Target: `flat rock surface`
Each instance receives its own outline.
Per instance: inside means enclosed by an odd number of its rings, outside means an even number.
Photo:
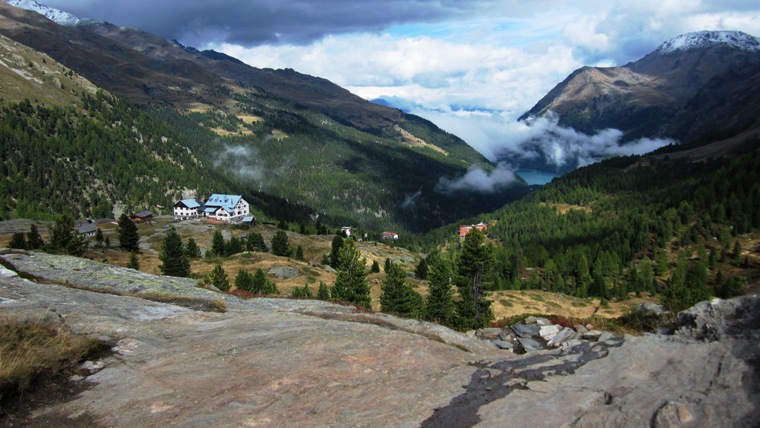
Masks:
[[[0,311],[3,316],[43,317],[67,324],[73,331],[113,341],[115,355],[92,364],[99,369],[81,381],[90,386],[69,401],[38,408],[33,416],[41,421],[50,415],[75,420],[83,417],[99,426],[120,427],[165,426],[199,427],[214,426],[388,426],[401,427],[424,426],[751,426],[759,417],[757,329],[709,343],[689,337],[647,335],[574,346],[564,350],[539,351],[522,357],[435,325],[378,314],[357,314],[353,308],[313,300],[263,299],[242,300],[221,294],[229,310],[225,313],[209,312],[127,296],[73,288],[37,279],[51,277],[51,273],[30,277],[35,268],[30,255],[20,276],[0,271]],[[65,282],[79,284],[78,274],[91,278],[89,270],[108,267],[91,261],[78,270],[66,269]],[[38,270],[48,273],[56,260],[34,256],[35,261],[46,261]],[[118,274],[141,274],[114,266]],[[153,277],[149,282],[161,283],[165,278]]]

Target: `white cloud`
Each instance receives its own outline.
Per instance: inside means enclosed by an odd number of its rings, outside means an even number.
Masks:
[[[436,187],[436,191],[443,193],[450,193],[458,191],[476,192],[489,194],[494,193],[515,182],[516,176],[512,167],[506,164],[499,164],[494,170],[487,172],[478,167],[471,167],[464,176],[457,178],[441,178]]]
[[[522,153],[523,157],[542,156],[558,165],[569,162],[586,163],[605,155],[636,153],[661,146],[666,141],[650,140],[621,145],[619,131],[608,130],[593,136],[574,134],[549,122],[539,122],[530,127],[515,120],[569,74],[582,65],[613,66],[637,60],[666,40],[684,32],[707,29],[743,31],[760,36],[760,6],[753,1],[689,0],[644,0],[632,2],[581,0],[570,3],[559,3],[547,0],[531,2],[505,0],[494,3],[482,2],[455,20],[394,25],[381,32],[359,32],[330,35],[306,45],[268,45],[245,47],[228,44],[207,46],[237,57],[257,67],[292,68],[304,73],[324,77],[367,99],[384,97],[402,100],[414,113],[431,120],[440,127],[461,137],[488,158],[494,160],[500,154],[526,149],[528,140],[541,150]],[[568,141],[585,146],[574,151]]]

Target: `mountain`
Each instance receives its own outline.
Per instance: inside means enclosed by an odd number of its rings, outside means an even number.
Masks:
[[[581,67],[554,88],[519,120],[546,115],[551,111],[559,114],[559,124],[590,134],[608,128],[620,129],[623,133],[623,142],[645,137],[652,138],[672,138],[684,144],[699,145],[726,139],[747,133],[755,135],[760,126],[760,40],[743,32],[727,31],[703,31],[681,35],[666,42],[640,60],[618,67]]]
[[[194,49],[140,30],[85,19],[64,27],[38,14],[0,3],[0,34],[43,53],[103,89],[139,107],[142,112],[171,126],[180,136],[192,131],[193,142],[178,140],[204,165],[241,183],[242,187],[225,190],[234,193],[261,192],[314,208],[328,224],[362,226],[374,229],[424,230],[499,207],[525,194],[527,187],[520,178],[489,193],[473,192],[466,188],[446,189],[439,183],[451,183],[464,176],[472,166],[488,171],[496,167],[459,138],[447,133],[422,118],[364,100],[329,81],[290,70],[257,69],[221,53]],[[189,185],[185,191],[202,193]]]
[[[75,25],[83,21],[79,18],[67,12],[40,4],[33,0],[6,0],[6,3],[12,6],[36,12],[50,20],[62,25]]]

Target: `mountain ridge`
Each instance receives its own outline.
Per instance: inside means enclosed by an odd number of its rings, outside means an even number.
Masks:
[[[739,32],[700,32],[685,34],[665,42],[657,49],[637,61],[618,67],[583,67],[576,70],[554,88],[518,120],[525,120],[532,116],[542,116],[552,111],[560,115],[559,124],[590,134],[609,128],[619,129],[624,133],[623,141],[630,141],[640,138],[673,138],[684,144],[703,144],[740,134],[760,125],[755,119],[760,106],[756,100],[760,92],[760,45],[755,37]],[[736,102],[725,94],[731,94],[746,102]]]
[[[355,224],[372,229],[425,230],[465,217],[492,210],[524,194],[528,188],[519,177],[506,186],[493,187],[487,194],[464,191],[442,192],[439,181],[460,179],[473,167],[488,171],[496,167],[461,139],[416,116],[366,101],[329,81],[290,70],[256,69],[222,53],[193,49],[140,30],[91,21],[72,26],[60,26],[38,14],[0,3],[0,34],[46,54],[102,88],[139,106],[145,111],[176,123],[189,120],[214,133],[213,141],[192,150],[203,150],[203,163],[233,176],[245,187],[226,191],[244,194],[254,190],[309,206],[332,224]],[[169,107],[185,117],[179,120],[159,110]],[[161,205],[174,202],[161,200]]]

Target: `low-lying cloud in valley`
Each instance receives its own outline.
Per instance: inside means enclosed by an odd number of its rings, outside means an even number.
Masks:
[[[545,117],[533,118],[525,122],[520,122],[510,129],[519,129],[516,133],[507,136],[503,144],[497,143],[493,150],[498,160],[507,160],[521,166],[539,167],[543,165],[553,168],[558,172],[566,172],[613,156],[640,155],[645,154],[670,144],[678,144],[673,139],[644,138],[631,141],[623,141],[624,133],[616,129],[605,129],[591,135],[559,125],[559,117],[554,113]],[[526,128],[520,132],[521,127]]]
[[[448,178],[444,177],[440,179],[436,187],[436,191],[448,194],[459,191],[476,192],[486,194],[498,192],[518,180],[513,169],[509,164],[499,164],[496,168],[490,171],[486,171],[479,167],[471,167],[464,176],[457,178]]]
[[[516,168],[536,169],[563,173],[613,156],[640,155],[677,142],[671,139],[645,138],[632,141],[624,141],[622,131],[615,129],[606,129],[590,135],[559,125],[559,117],[555,114],[524,121],[517,121],[512,115],[504,113],[476,112],[443,112],[416,110],[414,113],[439,123],[445,130],[461,137],[491,161],[508,163]]]

